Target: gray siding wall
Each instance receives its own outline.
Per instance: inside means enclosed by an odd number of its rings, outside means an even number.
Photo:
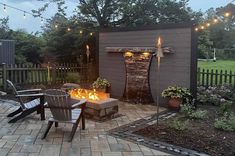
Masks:
[[[105,52],[105,47],[150,47],[155,45],[156,37],[161,36],[163,40],[164,46],[168,46],[172,48],[175,52],[174,54],[170,54],[166,55],[161,60],[160,84],[159,89],[161,94],[161,91],[166,88],[170,85],[176,85],[185,87],[190,88],[191,47],[191,28],[178,28],[176,29],[150,30],[129,31],[117,32],[101,32],[99,35],[99,72],[100,76],[108,79],[111,83],[111,96],[118,98],[121,98],[123,95],[125,87],[126,74],[124,60],[122,53],[111,53]],[[154,100],[156,100],[157,90],[157,68],[156,59],[152,59],[149,76],[151,90]]]
[[[15,63],[15,41],[9,40],[0,40],[0,63],[13,64]]]

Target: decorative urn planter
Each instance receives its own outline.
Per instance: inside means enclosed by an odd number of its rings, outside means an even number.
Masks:
[[[182,103],[182,98],[170,98],[168,102],[168,105],[169,109],[179,111],[180,107],[180,106]]]

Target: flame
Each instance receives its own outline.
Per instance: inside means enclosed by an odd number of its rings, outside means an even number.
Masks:
[[[93,101],[103,100],[109,97],[109,94],[101,92],[97,92],[95,89],[91,90],[83,89],[72,89],[74,90],[70,90],[69,93],[71,96],[72,97],[79,99],[85,99]]]
[[[89,50],[89,45],[86,45],[86,49]]]
[[[162,37],[158,37],[157,43],[157,47],[161,48],[162,43],[161,38]]]
[[[89,92],[88,96],[90,100],[99,100],[98,94],[97,94],[95,89],[94,88],[93,92]]]

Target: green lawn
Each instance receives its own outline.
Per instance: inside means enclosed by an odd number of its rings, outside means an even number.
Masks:
[[[226,60],[219,60],[215,62],[211,61],[198,61],[198,67],[204,69],[212,69],[225,70],[230,71],[230,70],[235,72],[235,59],[234,61]]]

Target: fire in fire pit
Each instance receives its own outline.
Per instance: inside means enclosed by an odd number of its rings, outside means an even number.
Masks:
[[[93,90],[83,89],[72,89],[74,90],[70,90],[69,93],[70,94],[72,98],[83,99],[87,99],[89,101],[95,101],[104,100],[108,98],[109,98],[109,94],[108,93],[98,92],[94,89]]]
[[[72,89],[74,90],[70,90],[69,93],[71,96],[71,98],[78,99],[86,99],[88,100],[86,105],[85,114],[87,117],[92,118],[98,120],[105,120],[118,113],[118,100],[116,99],[110,98],[110,96],[108,93],[98,92],[96,90],[78,89]]]

